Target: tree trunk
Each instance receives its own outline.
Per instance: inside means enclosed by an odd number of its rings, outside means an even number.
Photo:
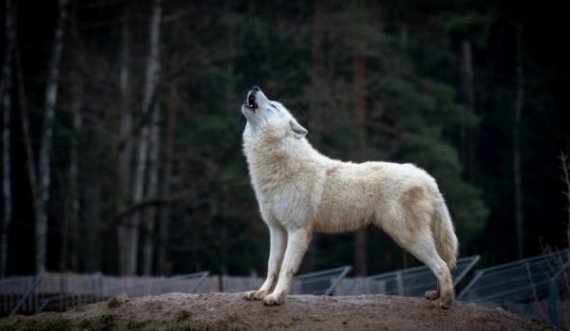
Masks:
[[[225,105],[233,105],[237,103],[236,97],[234,91],[235,73],[234,64],[234,60],[236,56],[236,31],[233,20],[231,18],[232,13],[230,7],[231,0],[229,0],[224,2],[224,15],[226,16],[229,23],[228,24],[226,32],[226,49],[224,50],[225,58],[225,69],[226,73],[231,79],[227,80],[225,85],[224,94]],[[228,111],[229,111],[233,114],[233,107],[227,107]]]
[[[22,136],[24,145],[26,160],[26,170],[27,170],[31,194],[33,211],[34,211],[35,216],[40,208],[39,203],[40,201],[38,189],[35,158],[33,151],[29,120],[29,116],[27,106],[27,98],[25,92],[24,81],[19,50],[16,46],[15,54],[16,56],[17,81],[18,99],[19,106],[21,113],[21,120]]]
[[[224,1],[224,5],[223,14],[228,22],[225,33],[225,46],[224,50],[225,74],[232,79],[227,79],[224,88],[224,103],[227,105],[236,105],[233,80],[234,74],[234,60],[236,52],[236,31],[234,27],[234,22],[231,18],[231,12],[230,5],[231,1]],[[222,276],[228,275],[228,253],[230,245],[228,241],[228,230],[226,222],[217,222],[219,228],[217,232],[219,245],[219,256],[218,260],[219,272]],[[216,211],[220,211],[221,217],[226,213],[232,209],[232,198],[229,192],[227,183],[223,182],[218,183],[222,198],[222,201]],[[214,220],[219,214],[213,212],[211,216]],[[233,113],[232,107],[226,108]]]
[[[322,117],[323,110],[329,97],[326,79],[326,69],[325,56],[323,48],[323,41],[325,33],[324,15],[325,3],[321,0],[315,1],[312,37],[312,65],[310,75],[311,79],[308,98],[310,111],[309,116],[309,126],[311,130],[310,137],[311,142],[315,147],[319,147],[322,134]]]
[[[131,165],[133,146],[131,138],[132,124],[130,75],[131,62],[130,49],[131,40],[130,33],[130,22],[127,1],[125,0],[123,10],[122,35],[120,61],[120,79],[119,83],[120,91],[120,116],[119,133],[120,141],[124,141],[124,145],[118,147],[119,151],[118,177],[118,201],[117,203],[118,213],[130,205],[131,199],[130,193],[132,173]],[[123,275],[128,274],[126,267],[129,263],[129,225],[122,222],[117,227],[119,264],[119,274]]]
[[[81,112],[82,81],[79,72],[81,69],[80,62],[82,57],[77,25],[77,0],[72,6],[72,11],[70,18],[71,51],[71,63],[69,77],[69,85],[65,86],[71,90],[70,114],[72,119],[72,133],[70,141],[69,170],[67,194],[65,198],[65,210],[61,225],[61,247],[59,263],[59,269],[63,272],[67,271],[71,269],[77,271],[78,263],[77,249],[79,213],[79,203],[80,195],[78,181],[79,174],[78,159],[79,148],[78,144],[81,128],[82,117]]]
[[[566,210],[568,221],[566,227],[566,234],[567,244],[570,249],[570,169],[567,157],[564,152],[561,151],[560,155],[561,167],[563,173],[562,180],[565,186],[565,190],[563,191],[566,201]]]
[[[82,127],[82,116],[81,112],[82,102],[82,79],[75,77],[72,89],[72,105],[73,127],[74,136],[71,143],[71,150],[69,176],[70,186],[70,219],[69,226],[70,232],[69,255],[69,265],[72,271],[78,271],[79,263],[78,240],[79,242],[79,223],[80,201],[81,193],[79,189],[79,138]]]
[[[52,145],[53,125],[57,103],[58,90],[59,84],[59,68],[61,60],[63,47],[65,26],[67,19],[67,0],[59,0],[59,16],[57,20],[48,78],[46,92],[44,114],[44,119],[40,144],[38,178],[40,181],[38,188],[40,201],[39,208],[36,213],[36,252],[35,265],[36,273],[41,274],[45,272],[47,264],[48,206],[50,194],[51,172],[51,151]]]
[[[364,84],[364,73],[365,69],[364,64],[364,56],[356,52],[353,56],[353,113],[352,113],[354,124],[356,125],[357,143],[360,149],[364,147],[365,139],[365,123]]]
[[[158,185],[160,158],[160,107],[158,103],[155,103],[154,110],[152,115],[150,131],[150,137],[149,167],[148,171],[149,175],[148,184],[147,196],[154,197],[158,195]],[[143,253],[143,275],[151,275],[152,271],[154,250],[154,235],[156,211],[156,206],[151,206],[145,211],[144,224]]]
[[[3,206],[3,215],[0,239],[0,278],[6,277],[8,252],[8,232],[12,217],[12,194],[11,171],[11,137],[12,85],[13,76],[12,71],[16,37],[16,17],[15,6],[12,0],[6,0],[5,5],[5,13],[6,17],[5,26],[5,34],[6,40],[1,80],[0,81],[0,95],[3,107],[2,126],[2,184]]]
[[[101,198],[102,186],[99,179],[92,176],[86,179],[86,184],[83,193],[86,201],[90,204],[85,207],[82,217],[85,230],[85,235],[79,243],[82,259],[80,259],[80,267],[84,272],[89,273],[100,272],[103,264],[102,250],[104,245],[102,238],[103,238],[101,222],[102,216],[102,207],[104,203]],[[99,150],[88,150],[84,152],[86,159],[92,160],[97,158],[101,154]]]
[[[471,42],[467,39],[463,39],[461,45],[461,69],[462,91],[462,98],[465,105],[470,111],[474,111],[474,74]],[[464,179],[468,182],[473,183],[474,177],[473,171],[474,163],[474,137],[475,133],[473,129],[465,125],[461,129],[461,148],[462,164],[464,168]]]
[[[352,115],[356,130],[357,142],[356,152],[360,154],[365,146],[365,104],[364,97],[365,93],[364,78],[365,67],[363,55],[356,51],[353,55],[353,111]],[[354,235],[354,265],[356,275],[363,276],[367,274],[367,228],[360,228]]]
[[[156,100],[156,90],[158,85],[160,28],[161,14],[162,9],[161,4],[161,0],[154,0],[152,16],[150,26],[150,46],[147,68],[142,112],[142,116],[146,116],[153,110],[153,106]],[[148,160],[149,146],[149,138],[150,132],[148,124],[144,124],[140,134],[135,175],[133,185],[133,203],[137,203],[141,201],[144,195],[145,183],[146,164]],[[132,275],[136,273],[138,248],[139,228],[141,221],[141,213],[137,212],[131,218],[129,223],[127,244],[128,248],[127,252],[128,260],[123,274]]]
[[[168,107],[169,113],[166,128],[166,137],[164,142],[165,156],[163,175],[163,179],[161,182],[161,192],[162,196],[167,196],[169,195],[173,169],[174,155],[174,140],[176,129],[176,119],[175,106],[173,105]],[[168,246],[170,214],[170,208],[169,204],[165,204],[160,210],[159,219],[159,244],[157,250],[157,273],[163,275],[169,275],[171,270],[168,258]],[[171,85],[171,95],[174,94],[175,87]]]
[[[72,270],[77,272],[79,267],[79,254],[78,250],[79,232],[79,223],[80,201],[81,193],[79,189],[79,166],[78,162],[79,158],[79,139],[81,132],[83,119],[82,115],[83,85],[83,78],[80,72],[83,58],[83,51],[80,42],[77,30],[77,26],[74,26],[73,32],[74,45],[76,49],[74,57],[74,67],[72,72],[71,103],[73,134],[71,144],[70,167],[69,172],[70,190],[70,226],[69,263]]]
[[[326,106],[326,101],[329,96],[326,96],[327,92],[325,55],[323,48],[323,42],[325,31],[324,17],[325,3],[321,0],[317,0],[314,4],[314,13],[312,37],[312,65],[310,74],[311,79],[308,98],[310,113],[309,111],[308,125],[310,129],[310,142],[317,148],[321,145],[323,118],[322,113]],[[317,266],[318,236],[315,236],[311,242],[301,266],[301,272],[305,273],[315,271]]]
[[[517,250],[519,259],[524,257],[524,235],[522,189],[521,153],[520,144],[520,127],[522,115],[522,110],[524,106],[524,79],[523,72],[522,49],[522,36],[521,27],[516,25],[516,57],[515,61],[516,69],[516,94],[513,131],[513,159],[514,201],[514,211],[516,223],[517,235]]]

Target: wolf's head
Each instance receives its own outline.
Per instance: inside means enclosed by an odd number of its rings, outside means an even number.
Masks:
[[[282,104],[268,99],[258,86],[253,86],[251,90],[247,93],[246,103],[242,105],[242,113],[246,118],[249,126],[252,133],[259,132],[265,132],[270,131],[274,134],[282,138],[288,137],[301,138],[305,137],[308,132],[305,128],[300,125],[296,120]]]

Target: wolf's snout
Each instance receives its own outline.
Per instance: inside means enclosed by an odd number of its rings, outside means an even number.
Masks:
[[[254,106],[255,98],[253,93],[250,93],[248,97],[247,103],[248,101],[248,106],[252,107]]]
[[[256,99],[256,95],[260,90],[260,88],[258,86],[254,85],[249,92],[247,98],[247,105],[253,110],[255,110],[257,108]]]

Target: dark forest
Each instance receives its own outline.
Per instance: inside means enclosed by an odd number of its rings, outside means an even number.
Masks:
[[[0,10],[2,129],[1,276],[42,273],[46,271],[130,275],[170,275],[204,270],[231,275],[265,274],[268,238],[250,183],[240,137],[246,122],[239,110],[251,85],[258,85],[272,98],[283,102],[308,130],[308,141],[327,155],[347,161],[383,160],[418,164],[436,178],[450,209],[460,243],[460,256],[481,254],[483,266],[540,254],[546,249],[566,247],[570,238],[568,184],[564,179],[564,155],[570,154],[569,49],[560,44],[566,27],[561,2],[532,3],[512,1],[297,1],[61,0],[57,1],[5,0]],[[419,264],[384,234],[371,227],[361,234],[317,235],[301,267],[306,271],[351,264],[356,275],[370,274]]]

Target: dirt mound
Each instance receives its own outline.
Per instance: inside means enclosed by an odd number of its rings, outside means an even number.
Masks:
[[[31,317],[17,316],[0,321],[0,330],[199,330],[327,330],[463,330],[554,330],[550,326],[525,320],[501,309],[494,309],[458,302],[449,310],[434,309],[427,300],[379,295],[335,297],[311,296],[307,295],[291,296],[283,306],[266,307],[260,302],[243,301],[241,294],[214,293],[197,294],[172,293],[158,296],[130,299],[121,297],[105,302],[83,306],[63,313],[44,313]]]

